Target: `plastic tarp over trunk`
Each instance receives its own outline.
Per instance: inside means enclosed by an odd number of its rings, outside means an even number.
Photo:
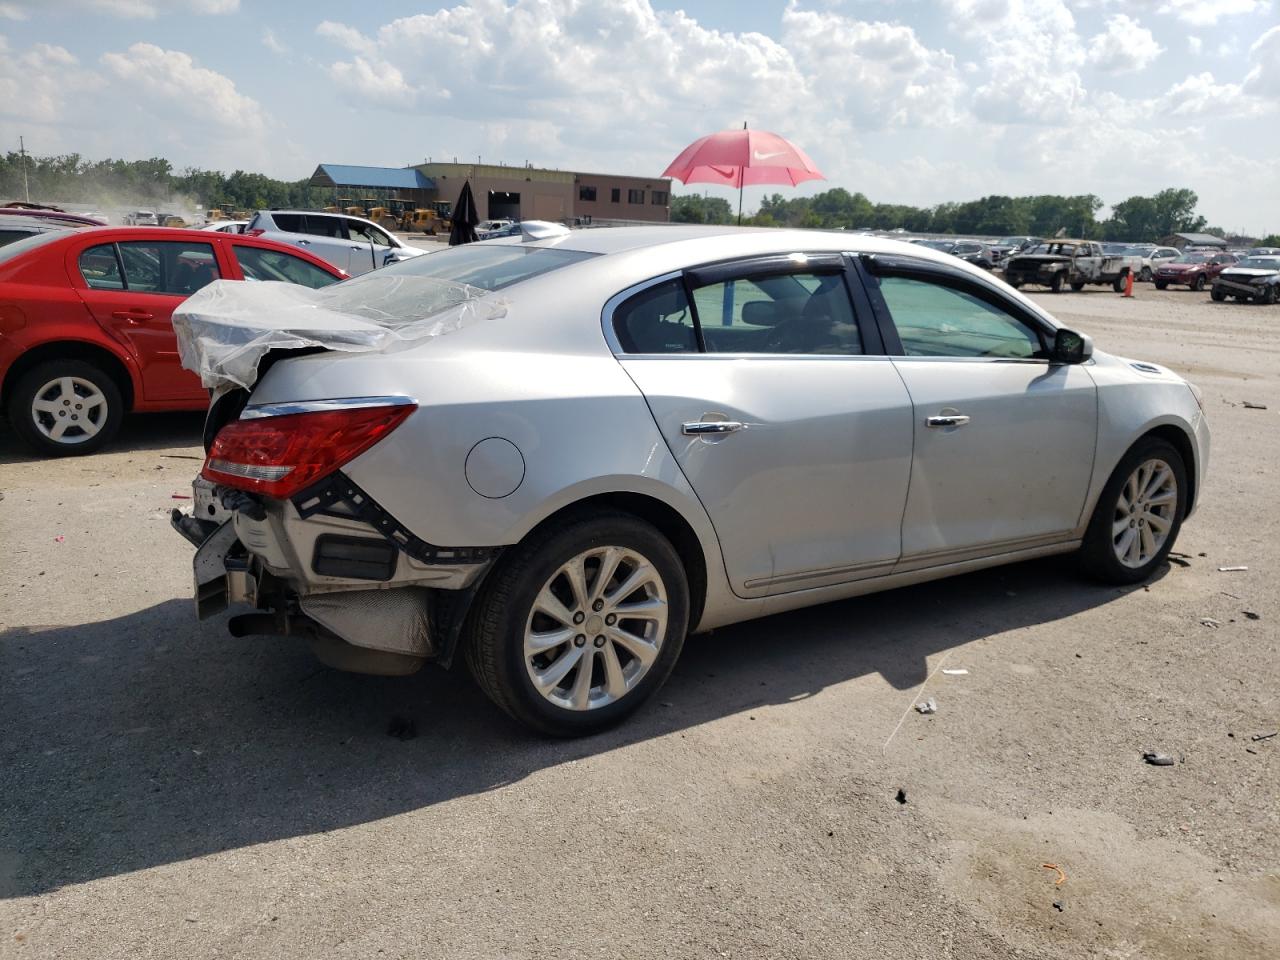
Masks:
[[[215,281],[187,299],[174,311],[173,320],[182,366],[198,374],[207,389],[232,384],[249,389],[256,380],[259,361],[270,351],[320,347],[328,350],[354,352],[382,351],[451,333],[477,320],[492,319],[506,314],[505,303],[483,290],[460,283],[436,278],[377,273],[317,290],[284,282]]]

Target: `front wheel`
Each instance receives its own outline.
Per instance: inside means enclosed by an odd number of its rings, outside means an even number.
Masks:
[[[1085,286],[1085,282],[1072,282],[1070,286],[1073,291],[1077,292],[1081,292]]]
[[[1157,290],[1164,290],[1168,287],[1168,283],[1160,280],[1156,280],[1154,285]]]
[[[1202,292],[1206,286],[1206,276],[1203,274],[1198,274],[1192,284],[1192,289],[1197,292]]]
[[[1050,289],[1054,294],[1059,293],[1062,291],[1064,283],[1064,277],[1063,273],[1059,272],[1053,275],[1050,282]]]
[[[8,407],[9,421],[16,434],[34,451],[45,456],[72,456],[92,453],[110,441],[119,430],[124,414],[124,404],[119,387],[109,375],[92,363],[75,359],[45,361],[29,371],[16,382]]]
[[[1098,500],[1080,552],[1082,566],[1089,575],[1108,583],[1133,584],[1145,580],[1166,558],[1173,546],[1186,512],[1188,487],[1187,466],[1178,450],[1166,440],[1148,436],[1135,444],[1117,466]]]
[[[1216,302],[1221,302],[1225,300],[1227,296],[1226,292],[1221,288],[1219,286],[1215,285],[1210,292],[1211,299]]]
[[[516,720],[550,736],[575,736],[593,733],[615,724],[635,710],[664,683],[680,652],[688,626],[689,592],[682,561],[670,543],[653,527],[628,514],[612,513],[585,518],[532,537],[506,555],[489,578],[470,616],[466,653],[471,672],[490,699]]]
[[[1275,305],[1280,298],[1280,285],[1274,284],[1270,284],[1262,296],[1262,302],[1269,305]]]
[[[1142,282],[1151,282],[1153,276],[1150,267],[1144,265],[1139,274],[1139,280]]]

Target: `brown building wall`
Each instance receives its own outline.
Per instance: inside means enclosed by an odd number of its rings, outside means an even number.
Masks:
[[[662,178],[642,178],[587,174],[576,174],[574,213],[577,217],[590,217],[594,219],[616,219],[667,222],[670,217],[670,181]]]

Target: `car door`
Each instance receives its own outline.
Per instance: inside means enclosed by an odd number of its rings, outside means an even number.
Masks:
[[[355,219],[348,218],[344,221],[347,231],[350,260],[349,272],[353,274],[365,273],[386,265],[388,256],[394,248],[391,239],[383,230]]]
[[[1080,522],[1094,461],[1097,426],[1097,389],[1085,366],[1050,363],[1053,327],[994,287],[959,271],[906,258],[874,257],[863,260],[867,292],[883,320],[886,345],[912,399],[914,410],[912,472],[902,528],[902,569],[1000,553],[1067,539]]]
[[[207,396],[197,376],[181,367],[172,321],[173,310],[194,292],[225,274],[225,265],[219,263],[216,243],[182,240],[140,239],[95,244],[90,242],[71,250],[67,266],[78,293],[98,323],[133,352],[141,371],[145,401],[196,401]]]
[[[891,362],[883,355],[868,305],[855,313],[841,256],[768,258],[722,264],[664,278],[615,298],[606,309],[606,326],[621,363],[644,394],[664,438],[708,514],[718,536],[730,585],[740,597],[757,597],[846,582],[889,571],[898,558],[911,451],[910,399]]]

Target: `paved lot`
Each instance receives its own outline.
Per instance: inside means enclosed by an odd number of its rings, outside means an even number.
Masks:
[[[1030,563],[760,621],[694,640],[657,702],[619,731],[569,744],[530,739],[496,714],[460,671],[379,680],[325,671],[292,641],[229,638],[220,622],[195,624],[189,598],[190,548],[168,529],[166,515],[198,466],[198,416],[135,417],[115,450],[88,460],[32,462],[0,428],[0,957],[867,957],[884,958],[1275,957],[1280,932],[1280,739],[1250,739],[1280,728],[1277,468],[1280,464],[1279,308],[1211,304],[1206,295],[1141,288],[1131,302],[1103,290],[1043,298],[1066,321],[1095,335],[1100,348],[1166,363],[1204,386],[1216,445],[1202,508],[1183,531],[1174,564],[1148,588],[1116,590],[1080,582],[1066,559]],[[925,681],[940,710],[929,718],[908,710]],[[1148,746],[1186,759],[1163,769],[1140,761]],[[415,740],[386,734],[393,715],[416,721]]]

